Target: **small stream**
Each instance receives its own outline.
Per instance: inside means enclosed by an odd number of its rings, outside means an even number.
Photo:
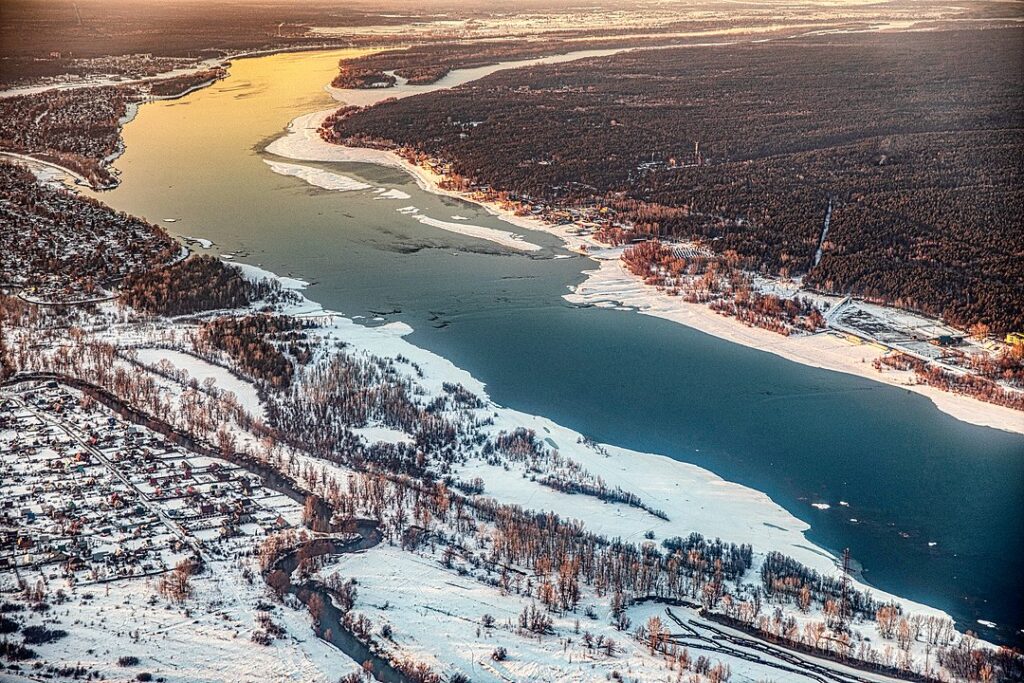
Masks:
[[[300,583],[290,585],[289,592],[308,607],[314,595],[319,597],[323,605],[319,621],[314,624],[314,631],[318,637],[332,644],[358,664],[363,665],[368,662],[372,665],[371,672],[375,679],[384,683],[409,683],[409,679],[386,660],[373,652],[343,625],[343,612],[335,605],[335,593],[315,579],[308,579]],[[301,547],[312,547],[312,556],[337,555],[367,551],[379,544],[382,538],[377,523],[371,520],[359,519],[354,522],[354,531],[359,538],[348,540],[337,538],[317,538],[289,552],[274,563],[273,568],[283,570],[291,577],[298,566],[298,552]]]

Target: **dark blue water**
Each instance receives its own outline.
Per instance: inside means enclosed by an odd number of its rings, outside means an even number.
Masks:
[[[1001,640],[1019,643],[1024,607],[1020,582],[1024,572],[1024,441],[1020,437],[955,421],[916,394],[857,378],[798,365],[769,354],[734,345],[675,324],[635,314],[604,310],[572,310],[553,302],[551,306],[469,313],[442,331],[419,328],[410,340],[439,352],[488,382],[491,396],[500,403],[544,415],[602,441],[644,451],[662,453],[706,467],[726,478],[765,491],[780,505],[811,524],[808,538],[837,552],[846,546],[864,567],[864,580],[888,591],[941,608],[955,617],[959,625]],[[995,632],[976,623],[981,618],[1001,624]],[[833,505],[825,512],[809,506],[817,500]]]

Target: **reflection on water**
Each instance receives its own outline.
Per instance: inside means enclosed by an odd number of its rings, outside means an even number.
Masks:
[[[1024,606],[1019,580],[1024,571],[1024,438],[961,423],[939,412],[924,397],[854,377],[809,368],[718,340],[678,325],[632,313],[571,307],[560,297],[590,263],[582,258],[552,259],[565,253],[548,234],[526,233],[525,238],[544,247],[539,253],[512,253],[495,244],[434,228],[397,209],[413,206],[436,221],[466,220],[476,225],[509,231],[510,227],[475,206],[423,192],[401,171],[359,164],[316,164],[371,186],[361,191],[330,192],[270,171],[260,150],[296,116],[331,105],[323,87],[335,74],[337,60],[356,50],[270,56],[236,62],[229,78],[182,100],[146,104],[125,131],[126,153],[115,165],[122,171],[122,186],[100,197],[113,206],[154,220],[179,219],[166,227],[179,234],[212,239],[221,252],[242,252],[249,261],[315,282],[308,295],[347,315],[406,321],[416,330],[410,340],[445,356],[488,383],[491,396],[500,403],[548,417],[604,441],[689,461],[761,490],[811,525],[810,539],[836,551],[846,546],[865,567],[865,579],[893,592],[950,611],[962,624],[987,636],[1018,641]],[[397,189],[409,199],[381,199],[376,189]],[[998,634],[973,623],[981,617],[1001,624]],[[827,511],[810,507],[818,501],[833,503]]]

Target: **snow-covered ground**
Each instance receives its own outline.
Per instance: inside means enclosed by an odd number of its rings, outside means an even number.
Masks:
[[[222,391],[231,393],[245,410],[255,417],[262,417],[263,411],[256,388],[251,382],[241,379],[229,370],[187,353],[161,348],[140,348],[135,350],[137,361],[158,369],[165,363],[171,367],[187,372],[190,377],[195,379],[201,384],[210,379],[214,386]]]
[[[633,626],[623,632],[612,626],[607,601],[590,595],[583,599],[577,612],[552,615],[552,632],[541,636],[518,629],[518,616],[536,602],[525,596],[503,592],[473,574],[473,569],[456,557],[449,569],[443,565],[442,553],[425,550],[414,553],[383,545],[367,553],[340,556],[318,572],[323,579],[335,575],[344,580],[355,579],[358,592],[354,613],[370,619],[375,638],[391,654],[429,663],[435,671],[463,673],[472,680],[498,683],[512,681],[583,681],[608,680],[616,671],[628,680],[673,682],[678,670],[667,667],[664,654],[654,655],[634,638],[631,631],[656,616],[675,634],[681,631],[666,614],[665,606],[653,602],[637,605],[626,610]],[[711,663],[728,665],[733,681],[815,681],[811,676],[786,671],[728,654],[710,653]],[[672,607],[675,616],[721,628],[686,607]],[[496,662],[491,654],[503,647],[508,658]],[[856,672],[868,680],[888,680],[882,676]],[[614,642],[613,655],[601,646],[607,639]],[[695,659],[705,652],[695,647],[690,655]],[[385,638],[380,635],[385,629],[391,634]],[[807,614],[804,621],[820,616]]]
[[[320,363],[339,341],[351,357],[405,359],[394,364],[412,382],[414,394],[425,403],[445,393],[445,384],[460,384],[484,402],[480,408],[449,408],[474,421],[484,436],[528,427],[552,450],[551,464],[508,461],[496,467],[475,456],[453,467],[455,480],[482,480],[484,497],[581,521],[588,531],[638,544],[695,533],[754,546],[754,559],[745,581],[757,583],[760,564],[767,551],[777,550],[828,576],[838,576],[837,558],[806,540],[804,524],[761,492],[726,481],[703,469],[661,456],[586,442],[580,434],[543,418],[496,405],[487,398],[485,385],[447,360],[411,344],[404,338],[412,329],[401,322],[366,328],[298,294],[305,282],[282,278],[282,285],[296,292],[296,300],[283,306],[280,313],[302,317],[317,326],[308,330]],[[609,619],[609,599],[584,586],[578,612],[551,613],[553,633],[538,637],[516,627],[518,614],[533,601],[520,593],[503,592],[471,566],[445,567],[439,556],[444,547],[424,546],[414,553],[383,544],[364,552],[337,558],[324,572],[358,580],[356,612],[372,619],[375,637],[393,656],[426,662],[439,672],[463,671],[474,680],[515,681],[576,681],[605,679],[617,671],[628,680],[675,680],[662,656],[652,656],[631,634],[640,621],[662,613],[664,606],[637,606],[633,627],[619,632]],[[116,610],[120,631],[95,617],[81,620],[84,635],[47,645],[47,660],[111,662],[108,653],[134,654],[133,631],[141,629],[146,636],[137,642],[144,662],[175,675],[167,680],[247,680],[263,672],[275,680],[332,681],[353,663],[311,634],[307,612],[275,606],[274,620],[287,626],[288,636],[265,649],[250,642],[256,601],[270,602],[260,579],[249,585],[240,573],[246,559],[227,559],[197,580],[197,598],[189,602],[191,621],[176,608],[133,612],[126,607],[139,601],[132,591],[144,591],[127,579],[110,584],[110,610]],[[537,481],[531,467],[570,467],[580,476],[602,480],[609,489],[618,487],[638,496],[645,506],[663,511],[663,517],[636,506],[557,491]],[[183,341],[188,321],[160,321],[156,324],[127,322],[98,330],[100,338],[133,346]],[[803,680],[739,658],[715,655],[740,681]],[[221,382],[240,381],[225,370],[176,351],[167,362]],[[344,485],[353,471],[290,449],[300,463]],[[354,431],[367,442],[409,442],[411,436],[374,422]],[[939,611],[873,589],[875,600],[899,602],[905,614],[944,617]],[[588,630],[592,638],[614,638],[617,652],[613,658],[584,642]],[[858,622],[853,628],[872,643],[885,644],[873,622]],[[803,615],[788,605],[800,624],[822,619],[820,608]],[[236,668],[210,671],[215,661],[240,660]],[[249,278],[273,277],[255,266],[244,267]],[[258,438],[239,432],[239,443],[258,448]],[[509,657],[499,663],[490,657],[497,647],[506,647]],[[298,522],[298,507],[285,500],[295,510],[281,512],[293,524]],[[164,352],[148,349],[142,358],[159,362]],[[391,640],[377,634],[385,622],[392,628]],[[481,623],[485,612],[496,619],[491,628]],[[265,663],[263,653],[276,654],[279,661]],[[204,651],[199,645],[207,639],[216,645]],[[852,588],[867,588],[852,579]]]
[[[638,452],[616,446],[586,443],[583,435],[544,418],[497,405],[488,399],[485,384],[444,358],[414,345],[404,339],[413,329],[401,321],[374,327],[363,326],[346,317],[330,312],[303,296],[301,302],[286,308],[285,314],[317,320],[325,342],[345,341],[348,351],[385,358],[406,357],[423,373],[410,378],[430,396],[442,395],[444,383],[460,384],[486,402],[478,415],[493,419],[493,424],[480,428],[490,434],[526,426],[565,457],[582,465],[588,472],[601,477],[610,488],[618,487],[637,494],[650,507],[666,512],[668,522],[636,507],[603,502],[593,497],[559,492],[531,480],[514,467],[510,470],[473,460],[457,469],[462,479],[480,476],[486,481],[484,495],[529,509],[548,510],[567,518],[583,520],[590,531],[639,542],[647,531],[654,531],[656,540],[697,531],[706,537],[753,544],[756,555],[775,549],[826,575],[839,575],[839,558],[810,542],[803,534],[809,527],[762,492],[726,480],[702,468],[661,455]],[[905,605],[908,612],[941,616],[941,611],[872,589],[878,600],[892,599]],[[248,277],[272,276],[266,271],[251,266],[246,270]]]
[[[212,563],[206,572],[193,578],[194,596],[181,606],[170,606],[163,598],[151,603],[156,593],[156,579],[130,579],[69,589],[67,602],[53,605],[50,613],[33,614],[25,625],[41,624],[70,631],[70,635],[50,644],[34,647],[46,660],[72,666],[77,663],[102,673],[102,680],[128,680],[143,672],[152,672],[170,683],[233,683],[243,681],[289,681],[300,683],[337,680],[341,676],[358,669],[358,665],[335,648],[312,635],[308,612],[275,605],[270,613],[274,621],[285,628],[289,634],[265,647],[249,640],[256,627],[257,607],[273,604],[257,572],[252,584],[241,575],[241,562],[226,560]],[[139,664],[120,668],[116,660],[124,656],[138,656]],[[55,616],[61,623],[51,623]]]
[[[529,681],[557,682],[606,680],[614,670],[642,681],[669,681],[661,657],[652,656],[633,642],[628,634],[613,629],[602,606],[599,617],[591,620],[580,613],[553,618],[554,634],[539,636],[517,632],[518,616],[534,602],[523,596],[502,592],[473,578],[441,567],[439,555],[413,553],[390,546],[380,546],[366,553],[341,556],[319,572],[324,578],[336,573],[343,579],[356,579],[358,595],[354,612],[367,616],[374,625],[375,636],[391,653],[429,663],[433,670],[450,674],[459,671],[473,681],[493,683]],[[613,639],[620,649],[614,657],[584,644],[583,631]],[[503,647],[507,652],[507,659],[495,662],[491,654]],[[391,628],[391,642],[378,636],[385,624]],[[483,624],[485,614],[495,619],[492,628]],[[574,629],[577,619],[581,624],[578,632]]]
[[[392,443],[414,443],[413,437],[403,431],[389,427],[380,425],[376,425],[353,429],[352,431],[366,440],[367,443],[375,443],[379,442]]]

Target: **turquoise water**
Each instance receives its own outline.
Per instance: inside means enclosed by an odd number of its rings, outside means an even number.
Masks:
[[[1004,642],[1022,642],[1024,558],[1024,437],[964,424],[938,411],[927,399],[904,390],[809,367],[711,337],[685,327],[632,312],[573,307],[560,297],[593,263],[581,258],[552,259],[566,253],[550,235],[525,233],[544,250],[526,255],[423,225],[395,210],[410,205],[441,221],[460,214],[474,224],[509,230],[508,226],[469,204],[423,192],[400,171],[359,164],[320,165],[378,186],[400,188],[409,200],[378,200],[372,192],[327,192],[269,171],[259,150],[295,116],[331,105],[319,86],[333,75],[338,53],[268,56],[236,63],[229,79],[181,100],[145,105],[125,131],[126,153],[117,163],[123,185],[99,196],[114,207],[161,222],[177,234],[213,239],[219,252],[241,252],[241,259],[314,282],[307,296],[348,315],[404,321],[414,327],[411,342],[441,354],[487,383],[496,402],[547,417],[603,441],[688,461],[760,490],[811,525],[810,540],[836,551],[848,546],[870,584],[948,611],[962,626]],[[996,631],[979,626],[977,618],[997,622]],[[827,511],[810,507],[819,500],[833,505]]]

